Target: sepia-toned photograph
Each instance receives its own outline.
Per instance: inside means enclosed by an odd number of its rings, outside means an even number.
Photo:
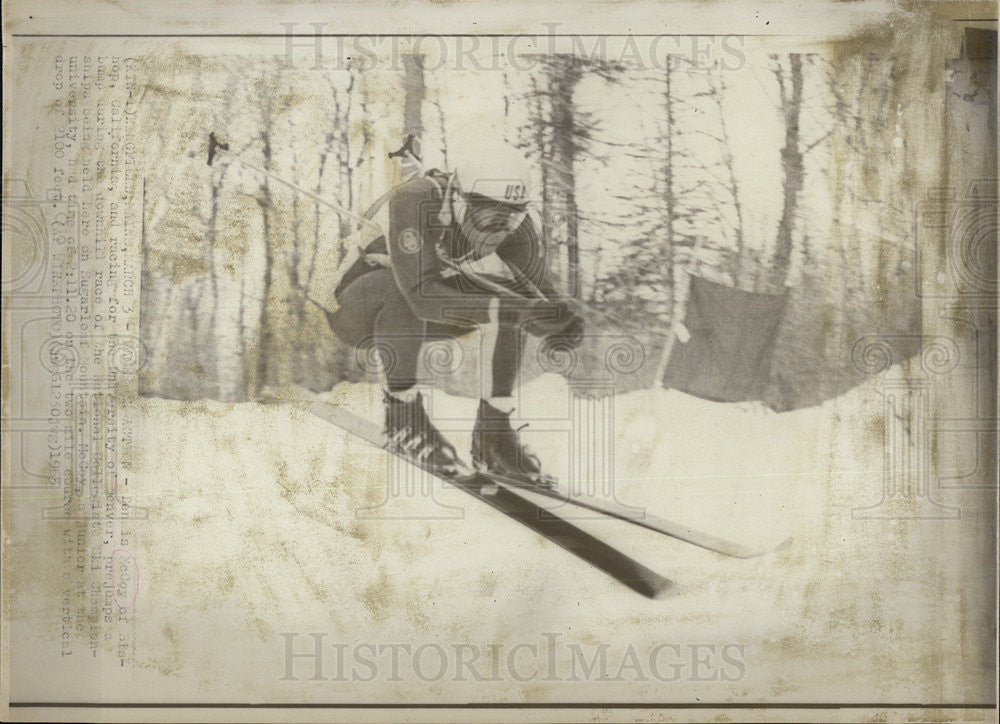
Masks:
[[[356,3],[201,6],[17,1],[4,5],[2,544],[2,714],[5,721],[762,721],[997,722],[997,219],[997,5],[991,2],[637,3]]]

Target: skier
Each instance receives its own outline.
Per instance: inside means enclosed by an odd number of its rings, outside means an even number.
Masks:
[[[484,147],[449,175],[433,170],[405,182],[388,194],[388,234],[374,239],[347,270],[334,291],[340,308],[327,316],[333,331],[342,341],[358,349],[376,349],[382,362],[387,446],[436,471],[457,475],[462,467],[458,453],[428,419],[418,387],[417,370],[421,345],[427,341],[461,336],[478,329],[484,334],[490,393],[480,401],[472,438],[472,461],[479,468],[527,482],[542,482],[540,461],[521,442],[509,419],[515,407],[513,394],[524,341],[522,330],[539,337],[558,335],[562,343],[576,347],[582,338],[583,320],[558,297],[546,274],[544,243],[528,211],[532,198],[528,163],[520,153],[508,146]]]

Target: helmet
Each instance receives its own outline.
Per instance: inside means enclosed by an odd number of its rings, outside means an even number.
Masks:
[[[505,204],[521,207],[525,206],[531,201],[530,180],[530,167],[524,156],[518,150],[506,145],[491,146],[479,146],[475,152],[457,165],[456,172],[458,183],[462,191],[467,194],[475,194]]]

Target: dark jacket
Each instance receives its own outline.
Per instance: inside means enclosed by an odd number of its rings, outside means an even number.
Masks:
[[[424,321],[456,322],[456,314],[463,321],[479,324],[489,321],[487,299],[498,294],[455,265],[456,260],[469,259],[472,255],[449,211],[444,212],[446,176],[432,172],[425,176],[412,179],[393,190],[389,198],[389,222],[388,237],[379,237],[364,250],[367,254],[384,255],[389,258],[396,283],[415,315]],[[537,299],[537,290],[550,299],[555,297],[555,291],[547,277],[544,242],[529,214],[524,221],[496,250],[496,255],[512,269],[515,280],[491,279],[525,299]],[[337,294],[359,276],[382,267],[367,260],[364,255],[346,272],[336,290]],[[509,303],[518,299],[504,295]]]

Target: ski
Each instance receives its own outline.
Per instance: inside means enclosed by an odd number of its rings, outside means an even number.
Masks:
[[[659,598],[673,586],[672,582],[638,562],[616,548],[576,526],[568,520],[550,512],[524,495],[514,486],[500,483],[492,477],[472,468],[462,475],[447,475],[423,465],[409,457],[383,448],[383,431],[378,425],[348,410],[320,401],[303,401],[295,403],[302,409],[340,428],[374,446],[411,463],[449,484],[467,493],[524,525],[642,595],[651,598]],[[277,402],[288,402],[288,400],[271,400]]]
[[[595,512],[605,516],[627,522],[726,556],[744,559],[762,556],[791,544],[791,537],[772,548],[755,547],[728,540],[652,514],[602,500],[596,500],[581,496],[567,494],[545,484],[521,481],[492,472],[483,470],[482,474],[494,480],[497,484],[513,490],[521,490]]]

